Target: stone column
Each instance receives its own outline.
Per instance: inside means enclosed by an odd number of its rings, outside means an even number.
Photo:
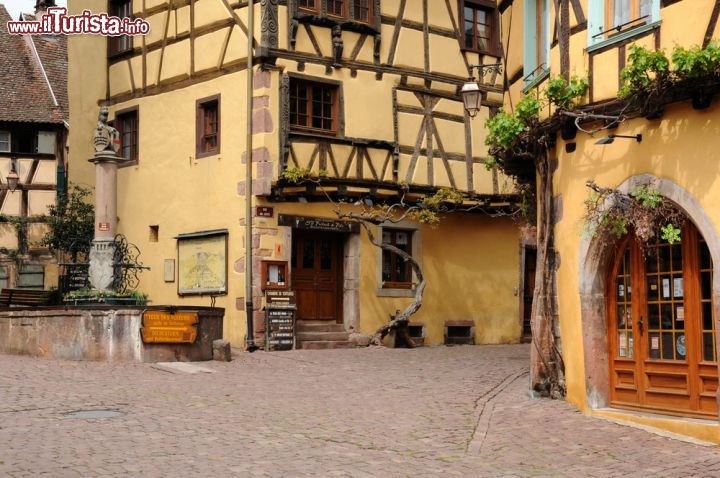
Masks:
[[[117,155],[120,145],[119,131],[107,124],[107,107],[102,107],[100,111],[98,125],[94,133],[93,140],[95,151],[94,157],[88,161],[95,164],[96,177],[95,198],[95,220],[94,237],[91,247],[89,261],[89,277],[91,288],[101,290],[108,290],[112,288],[114,276],[114,258],[115,248],[114,239],[116,234],[117,214],[117,163],[123,159]]]

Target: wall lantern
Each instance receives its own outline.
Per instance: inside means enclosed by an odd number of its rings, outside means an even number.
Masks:
[[[638,143],[642,141],[642,134],[632,135],[624,135],[610,134],[605,138],[603,138],[595,142],[595,144],[609,144],[613,143],[616,138],[635,139]]]
[[[14,193],[18,186],[19,181],[19,177],[16,169],[17,159],[14,155],[11,159],[11,169],[6,178],[8,190]]]
[[[501,63],[489,64],[469,65],[471,76],[469,80],[463,84],[460,91],[463,101],[464,107],[470,117],[474,118],[480,109],[483,95],[478,82],[482,80],[489,71],[496,75],[502,73],[502,64]],[[473,69],[478,69],[479,80],[477,82],[472,74]]]

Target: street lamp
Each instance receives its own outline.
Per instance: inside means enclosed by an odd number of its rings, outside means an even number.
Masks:
[[[464,107],[470,117],[474,118],[480,109],[483,95],[478,82],[482,80],[489,71],[496,75],[502,73],[502,64],[501,63],[489,64],[469,65],[471,76],[469,80],[463,85],[460,91],[463,101]],[[477,82],[472,74],[473,69],[478,69],[478,74],[479,78]]]
[[[11,159],[11,169],[6,178],[9,192],[13,192],[17,189],[19,181],[19,177],[17,173],[16,168],[17,159],[14,155]]]
[[[605,138],[603,138],[595,142],[595,144],[609,144],[613,143],[616,138],[634,139],[638,142],[642,142],[642,134],[632,135],[624,135],[610,134]]]

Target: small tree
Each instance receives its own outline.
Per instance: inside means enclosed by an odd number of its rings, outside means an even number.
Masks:
[[[47,223],[50,227],[49,232],[43,237],[42,244],[49,247],[51,251],[69,254],[72,261],[77,261],[79,254],[88,254],[94,235],[94,206],[85,200],[92,194],[90,190],[78,185],[72,185],[67,193],[59,196],[56,204],[48,207]]]

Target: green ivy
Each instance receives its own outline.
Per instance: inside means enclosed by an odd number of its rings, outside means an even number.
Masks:
[[[570,81],[561,76],[549,79],[547,88],[545,93],[550,103],[554,104],[558,108],[567,110],[575,108],[583,97],[586,95],[589,88],[589,81],[587,77],[580,78],[573,76]]]
[[[526,130],[525,124],[516,116],[500,110],[496,115],[486,121],[485,125],[488,130],[488,135],[485,141],[486,145],[491,146],[498,146],[507,150],[512,148],[522,132]]]
[[[538,121],[540,111],[542,106],[536,94],[530,93],[523,96],[516,106],[516,116],[524,125],[529,126]]]
[[[621,72],[621,87],[618,92],[619,98],[628,98],[648,91],[659,81],[668,76],[670,69],[670,63],[666,55],[662,50],[652,51],[640,46],[630,44],[627,65]]]
[[[711,42],[704,48],[697,46],[687,49],[679,46],[674,49],[671,56],[674,67],[673,71],[677,76],[692,79],[696,79],[706,77],[717,73],[720,68],[720,47],[716,42]]]

